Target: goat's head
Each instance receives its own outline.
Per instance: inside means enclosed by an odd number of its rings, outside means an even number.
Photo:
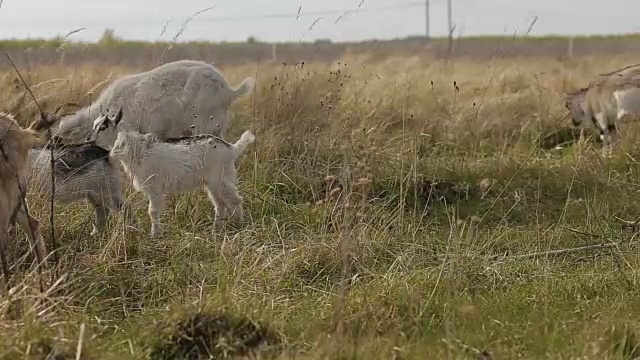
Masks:
[[[39,115],[36,119],[28,128],[29,129],[37,132],[41,132],[49,130],[52,127],[58,122],[60,118],[56,115],[52,115],[48,113],[43,113],[39,114]]]
[[[142,134],[136,131],[119,131],[115,141],[110,151],[110,155],[113,157],[125,157],[127,156],[136,157],[140,151],[151,146],[156,141],[156,137],[150,133]]]
[[[11,114],[0,113],[0,148],[4,151],[15,151],[22,152],[36,146],[41,146],[46,142],[46,138],[43,132],[52,126],[56,122],[51,120],[48,115],[44,114],[35,122],[27,128],[22,128]]]
[[[121,107],[113,119],[109,116],[108,112],[101,112],[100,116],[94,120],[92,129],[91,134],[87,137],[86,141],[95,141],[98,137],[100,132],[104,131],[109,128],[116,129],[123,117],[123,111]]]
[[[89,113],[90,108],[85,108],[79,109],[79,104],[71,102],[60,104],[53,112],[60,120],[54,132],[58,137],[66,142],[78,142],[85,138],[91,129]]]
[[[582,104],[585,99],[586,94],[589,89],[587,86],[586,88],[577,89],[577,91],[565,93],[565,107],[569,110],[572,120],[572,124],[577,127],[582,126],[588,125],[591,119],[587,117],[583,108]]]

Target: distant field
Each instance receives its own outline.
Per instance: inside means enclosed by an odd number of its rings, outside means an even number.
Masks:
[[[637,126],[625,123],[615,157],[607,162],[600,159],[599,144],[589,139],[561,149],[541,150],[537,139],[570,125],[563,104],[562,92],[586,85],[590,77],[640,61],[638,38],[574,40],[574,58],[566,58],[566,39],[518,40],[511,46],[508,39],[469,39],[456,44],[454,60],[445,64],[416,41],[381,43],[368,54],[356,52],[374,44],[354,45],[349,54],[339,45],[284,45],[278,55],[293,61],[303,57],[304,64],[268,62],[269,45],[178,45],[161,57],[164,45],[121,44],[55,49],[45,44],[4,43],[47,112],[65,100],[88,104],[106,85],[105,80],[174,59],[188,57],[218,62],[234,87],[249,74],[258,76],[256,93],[234,104],[227,140],[235,141],[245,128],[255,131],[257,139],[240,161],[240,188],[247,217],[242,228],[212,233],[213,208],[202,191],[171,198],[162,219],[168,232],[162,239],[150,239],[146,198],[127,189],[127,196],[143,228],[140,234],[124,229],[122,216],[113,216],[108,234],[89,239],[89,205],[56,206],[55,233],[60,247],[57,274],[65,277],[43,296],[38,289],[38,275],[27,272],[28,261],[14,271],[12,296],[0,297],[0,358],[42,358],[51,351],[66,359],[74,359],[80,337],[86,359],[128,359],[167,358],[167,352],[196,349],[201,353],[232,354],[247,335],[272,345],[256,350],[261,359],[536,359],[545,358],[628,359],[640,356],[639,282],[640,256],[636,232],[621,221],[640,218],[640,149]],[[13,71],[6,67],[0,74],[0,111],[10,111],[26,124],[37,110]],[[47,195],[29,194],[31,210],[41,220],[45,239],[51,241]],[[14,259],[27,253],[23,233],[12,229]],[[339,185],[324,179],[334,174],[343,188],[339,199],[325,197]],[[552,251],[604,243],[608,247],[556,253]],[[502,56],[490,56],[500,43],[513,47]],[[245,319],[261,323],[268,331],[255,333]],[[55,277],[52,271],[43,274],[47,289]],[[439,39],[432,48],[441,49],[447,45]]]
[[[75,66],[86,62],[133,67],[144,67],[183,58],[211,61],[224,66],[270,61],[284,62],[291,63],[299,61],[316,62],[335,62],[345,56],[364,55],[371,61],[377,61],[396,56],[422,56],[432,59],[442,59],[447,57],[449,47],[447,39],[435,38],[427,41],[418,37],[394,40],[347,43],[332,43],[328,41],[318,41],[314,43],[280,43],[275,45],[275,54],[273,44],[255,42],[235,43],[179,42],[175,44],[123,41],[112,35],[104,35],[100,44],[66,42],[62,39],[46,40],[10,40],[0,41],[0,49],[7,52],[25,65],[58,65]],[[515,36],[493,37],[470,37],[454,38],[451,49],[453,58],[468,58],[486,60],[491,58],[536,57],[550,57],[559,59],[599,55],[631,55],[640,53],[640,35],[606,36],[575,37],[572,46],[568,37],[533,37]],[[6,62],[2,61],[0,66],[6,67]]]

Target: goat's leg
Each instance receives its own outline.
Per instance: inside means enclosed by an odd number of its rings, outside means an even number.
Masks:
[[[138,230],[138,222],[130,206],[125,206],[120,190],[118,192],[114,192],[111,196],[111,209],[125,216],[126,216],[127,226],[131,227]]]
[[[1,225],[0,226],[0,253],[4,253],[6,256],[6,253],[8,249],[7,243],[8,239],[8,231],[9,227],[3,224]]]
[[[206,185],[205,188],[207,193],[210,200],[213,204],[215,209],[214,228],[219,228],[223,220],[226,216],[227,208],[224,198],[221,193],[221,182],[213,180],[218,177],[214,175]]]
[[[21,206],[19,210],[17,211],[15,219],[17,223],[27,235],[30,243],[30,248],[33,250],[34,246],[40,260],[44,265],[45,261],[46,251],[46,247],[40,233],[40,224],[38,220],[25,212],[24,208]]]
[[[92,233],[89,235],[93,236],[99,233],[102,233],[106,227],[107,221],[109,214],[109,210],[106,206],[94,205],[95,224],[94,224]]]
[[[160,223],[159,221],[165,206],[165,199],[163,194],[153,194],[149,193],[148,195],[149,203],[148,212],[151,222],[151,235],[154,236],[158,235],[160,231]]]
[[[0,265],[2,273],[0,276],[0,294],[3,293],[9,279],[9,271],[8,248],[7,244],[8,238],[8,219],[2,218],[0,224]]]
[[[612,138],[608,131],[604,131],[602,135],[600,136],[603,143],[601,151],[601,154],[603,158],[609,158],[611,157],[613,152],[612,149],[613,145],[612,144]]]
[[[615,124],[611,124],[608,126],[609,140],[609,152],[608,157],[612,157],[613,156],[613,152],[614,144],[616,144],[618,139],[618,133],[617,128]]]
[[[100,196],[93,196],[92,195],[88,196],[88,201],[92,204],[94,211],[94,221],[92,225],[92,231],[89,236],[94,236],[99,233],[103,232],[106,227],[109,211],[107,207],[104,202],[104,198]]]
[[[601,139],[603,143],[602,151],[602,155],[605,159],[611,157],[612,153],[612,144],[613,138],[611,134],[611,128],[615,129],[615,125],[608,123],[608,118],[605,113],[601,112],[594,115],[594,121],[599,130]]]
[[[233,222],[241,222],[243,219],[243,210],[242,203],[243,199],[238,192],[235,177],[231,176],[226,176],[224,181],[222,185],[222,193],[225,204],[229,208],[230,217]]]

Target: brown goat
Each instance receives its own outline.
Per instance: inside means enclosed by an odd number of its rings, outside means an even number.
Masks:
[[[626,116],[636,117],[640,115],[640,64],[635,64],[606,74],[602,74],[594,78],[587,87],[580,88],[576,91],[565,93],[565,106],[570,112],[574,127],[587,127],[594,126],[598,129],[603,145],[602,152],[604,156],[608,157],[612,155],[612,147],[618,132],[616,123]]]
[[[39,230],[39,221],[26,212],[27,175],[29,171],[29,151],[32,147],[45,145],[47,139],[43,132],[50,128],[55,122],[49,120],[48,116],[44,116],[29,127],[24,129],[18,125],[13,116],[0,112],[0,251],[5,253],[9,226],[17,223],[27,235],[31,243],[35,247],[41,262],[45,259],[46,249]]]

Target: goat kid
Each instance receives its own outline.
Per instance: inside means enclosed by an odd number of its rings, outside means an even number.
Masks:
[[[124,202],[122,196],[121,184],[119,171],[109,156],[109,151],[93,143],[77,144],[64,144],[52,143],[41,149],[33,149],[29,151],[29,155],[31,166],[30,178],[31,186],[41,193],[51,193],[51,146],[54,152],[55,200],[62,204],[66,204],[82,200],[86,200],[93,206],[95,219],[93,225],[91,236],[98,234],[105,229],[110,210],[117,212],[121,212]],[[129,219],[129,225],[135,226],[137,222],[131,213]]]
[[[237,169],[234,162],[256,138],[248,129],[235,144],[231,144],[218,137],[210,135],[202,135],[173,139],[161,142],[151,133],[144,134],[134,131],[120,131],[109,154],[121,162],[125,171],[132,180],[134,189],[145,194],[149,201],[148,213],[152,224],[150,233],[154,236],[160,232],[160,218],[165,206],[165,195],[191,191],[203,186],[215,208],[214,227],[218,227],[230,212],[231,221],[241,221],[243,217],[242,198],[237,191]]]

